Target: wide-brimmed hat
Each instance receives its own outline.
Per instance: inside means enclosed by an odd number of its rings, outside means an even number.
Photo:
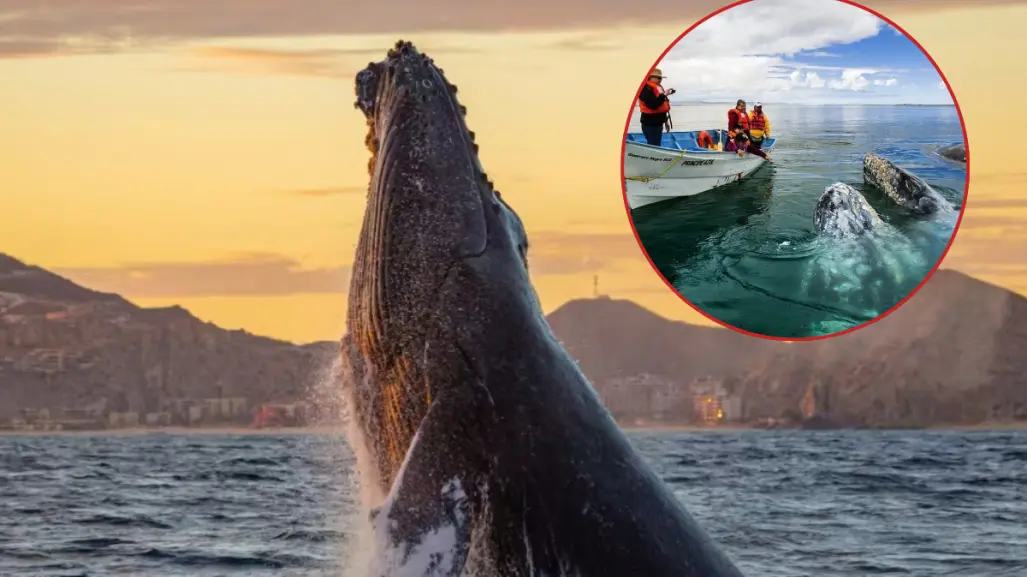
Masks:
[[[662,74],[662,70],[659,68],[655,68],[650,72],[649,77],[657,77],[662,79],[666,77]]]

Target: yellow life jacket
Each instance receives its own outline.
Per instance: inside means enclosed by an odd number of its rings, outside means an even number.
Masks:
[[[757,138],[763,137],[764,133],[769,131],[769,119],[763,114],[758,115],[753,111],[749,113],[749,132],[752,137]]]

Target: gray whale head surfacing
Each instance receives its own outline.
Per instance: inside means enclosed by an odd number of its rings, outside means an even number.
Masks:
[[[356,79],[357,106],[368,119],[367,144],[372,153],[367,204],[353,268],[345,335],[341,344],[343,387],[384,502],[370,514],[375,543],[369,577],[396,575],[542,575],[682,577],[741,577],[741,573],[708,537],[627,439],[578,367],[549,330],[527,272],[528,241],[520,218],[498,195],[482,169],[456,93],[439,68],[407,42],[399,42],[384,61],[370,64]]]
[[[860,236],[878,227],[882,222],[879,216],[861,193],[849,185],[839,182],[828,186],[822,194],[815,208],[813,218],[815,228],[820,232],[836,237],[849,237]]]
[[[921,215],[929,215],[945,209],[948,205],[947,201],[936,191],[918,177],[907,171],[900,168],[890,161],[876,154],[870,153],[863,158],[863,171],[864,181],[885,193],[895,203]]]
[[[938,150],[938,154],[943,157],[953,161],[965,164],[966,162],[966,148],[964,143],[957,144],[944,147]]]

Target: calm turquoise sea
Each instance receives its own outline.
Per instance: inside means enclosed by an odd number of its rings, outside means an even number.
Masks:
[[[966,169],[937,156],[937,149],[964,139],[955,107],[901,106],[814,106],[769,104],[765,107],[778,142],[772,154],[773,161],[745,181],[695,196],[667,201],[632,211],[632,218],[644,248],[663,276],[688,300],[725,323],[756,333],[782,337],[808,337],[837,332],[873,319],[909,295],[939,260],[952,235],[965,191]],[[862,156],[874,151],[924,179],[950,201],[954,210],[934,218],[916,218],[889,201],[882,193],[862,184]],[[819,237],[813,227],[813,209],[825,187],[840,181],[859,189],[888,225],[881,231],[861,241],[834,241]],[[678,105],[674,111],[675,130],[724,128],[728,105]],[[635,119],[630,130],[639,130]]]

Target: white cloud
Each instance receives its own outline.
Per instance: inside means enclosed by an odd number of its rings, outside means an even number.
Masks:
[[[944,81],[939,81],[937,87],[938,89],[943,90],[947,90],[947,87]]]
[[[871,13],[845,3],[822,0],[757,0],[728,10],[705,22],[688,34],[668,55],[669,59],[727,54],[792,56],[802,51],[815,51],[834,45],[851,43],[876,35],[885,23]]]
[[[771,85],[779,90],[789,90],[793,88],[805,87],[815,89],[823,88],[826,84],[826,80],[821,77],[818,73],[814,71],[806,72],[796,69],[789,74],[786,81],[782,82],[777,81],[785,79],[772,79]]]
[[[806,64],[796,59],[839,57],[826,49],[832,46],[851,43],[875,36],[889,25],[874,15],[847,3],[824,0],[757,0],[731,9],[703,23],[683,38],[659,64],[667,76],[666,86],[677,88],[679,98],[689,100],[717,100],[732,101],[738,97],[771,101],[801,101],[815,99],[829,90],[838,95],[864,93],[876,87],[889,88],[900,84],[894,70],[855,68]]]
[[[866,88],[871,82],[864,75],[877,73],[877,70],[867,69],[843,69],[840,78],[836,80],[832,80],[829,84],[832,89],[839,90],[845,90],[860,91]]]

